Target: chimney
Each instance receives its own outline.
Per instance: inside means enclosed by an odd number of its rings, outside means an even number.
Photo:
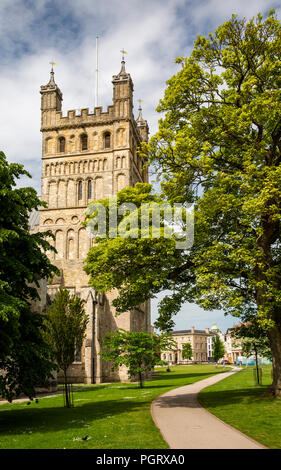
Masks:
[[[191,331],[192,334],[194,334],[195,330],[195,328],[196,327],[192,326]]]

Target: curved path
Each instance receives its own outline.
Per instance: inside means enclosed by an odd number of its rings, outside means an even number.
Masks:
[[[237,368],[232,371],[216,375],[189,385],[174,389],[160,396],[153,401],[151,407],[151,413],[156,425],[160,430],[163,437],[171,449],[267,449],[265,447],[217,418],[202,407],[197,400],[198,393],[203,389],[241,370]]]

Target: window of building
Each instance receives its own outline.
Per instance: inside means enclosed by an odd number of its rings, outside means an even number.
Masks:
[[[59,140],[59,151],[60,153],[64,153],[65,151],[65,139],[64,137],[60,137]]]
[[[92,197],[92,181],[90,180],[88,180],[88,199],[91,199]]]
[[[78,184],[78,200],[81,200],[82,198],[82,181],[79,181]]]
[[[82,352],[81,348],[77,348],[79,349],[76,349],[75,356],[75,362],[81,362],[82,360]]]
[[[88,148],[88,138],[87,134],[82,134],[81,137],[81,150],[87,150]]]
[[[106,132],[104,135],[104,147],[106,148],[110,148],[111,144],[111,136],[109,132]]]

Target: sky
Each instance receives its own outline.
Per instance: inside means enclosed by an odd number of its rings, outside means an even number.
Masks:
[[[207,35],[234,14],[250,19],[259,12],[265,14],[272,8],[276,9],[277,17],[281,17],[281,1],[261,0],[159,0],[23,0],[0,0],[0,104],[0,150],[4,151],[9,161],[22,163],[32,176],[32,181],[24,177],[18,184],[32,186],[40,193],[41,160],[40,109],[40,86],[48,83],[51,61],[55,62],[55,80],[63,94],[63,115],[67,110],[88,107],[93,111],[95,91],[95,76],[96,36],[99,36],[99,104],[105,108],[112,103],[112,75],[119,74],[122,48],[126,50],[126,70],[130,73],[134,83],[134,114],[137,118],[138,99],[142,99],[143,116],[148,122],[151,136],[156,132],[159,116],[155,110],[164,92],[167,80],[179,70],[175,62],[176,57],[190,55],[197,35]],[[210,327],[215,321],[223,332],[237,320],[219,311],[207,312],[195,305],[185,304],[175,319],[175,329],[187,329],[193,326],[199,329]],[[157,318],[157,299],[152,300],[152,322]]]

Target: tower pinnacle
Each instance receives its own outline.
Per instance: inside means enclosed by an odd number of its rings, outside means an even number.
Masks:
[[[142,115],[142,110],[141,103],[144,101],[140,99],[136,101],[140,102],[139,103],[139,107],[138,109],[139,113],[138,116],[136,120],[137,123],[145,122]]]
[[[48,83],[48,85],[54,86],[56,85],[54,79],[54,74],[53,65],[57,65],[56,64],[55,62],[50,62],[50,65],[52,65],[50,73],[50,79]]]
[[[138,116],[136,120],[137,126],[141,136],[142,140],[147,142],[148,140],[149,129],[148,126],[147,121],[143,118],[142,113],[142,109],[141,105],[142,101],[143,100],[139,99],[139,106],[138,110],[139,112]]]
[[[54,74],[53,65],[57,64],[54,62],[50,62],[51,66],[50,77],[49,82],[45,85],[40,86],[40,92],[42,96],[41,99],[42,121],[42,125],[52,121],[54,118],[53,114],[57,111],[61,111],[62,103],[62,94],[54,79]]]

